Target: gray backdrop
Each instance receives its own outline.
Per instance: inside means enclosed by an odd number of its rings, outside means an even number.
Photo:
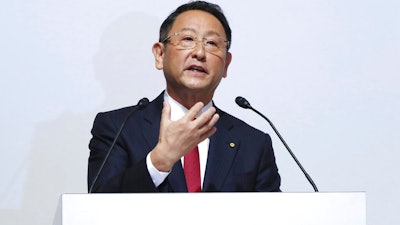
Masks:
[[[215,1],[222,6],[233,29],[232,64],[215,97],[215,101],[218,106],[258,128],[271,134],[281,175],[283,192],[313,192],[312,188],[268,124],[252,112],[238,107],[233,101],[237,95],[245,96],[252,105],[271,119],[314,180],[322,192],[363,191],[367,193],[367,224],[397,225],[400,221],[396,214],[400,208],[399,189],[399,127],[400,15],[400,1],[394,0],[336,0],[226,1]],[[96,113],[135,104],[144,96],[153,99],[164,89],[163,73],[155,69],[151,46],[157,40],[159,24],[177,5],[187,1],[71,0],[67,1],[33,0],[4,1],[0,10],[0,71],[2,78],[0,85],[1,120],[0,195],[0,224],[23,224],[44,225],[52,223],[58,199],[61,193],[86,193],[87,160],[91,126]]]

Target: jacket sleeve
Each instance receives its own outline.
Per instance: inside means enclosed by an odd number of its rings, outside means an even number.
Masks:
[[[88,188],[89,190],[99,170],[109,151],[110,153],[101,171],[93,188],[92,192],[99,192],[118,193],[122,192],[126,193],[143,192],[158,192],[158,191],[153,182],[147,169],[146,160],[146,156],[140,156],[133,159],[132,154],[133,150],[126,147],[121,137],[123,132],[121,134],[113,148],[110,150],[110,147],[114,140],[123,122],[125,114],[120,115],[115,112],[108,112],[106,113],[100,113],[96,116],[91,133],[93,134],[89,144],[90,152],[88,162]]]

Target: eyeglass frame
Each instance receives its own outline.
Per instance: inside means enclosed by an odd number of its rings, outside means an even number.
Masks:
[[[194,39],[195,45],[194,43],[193,47],[188,48],[184,48],[186,50],[194,49],[198,44],[200,42],[202,42],[204,48],[205,47],[206,49],[207,39],[208,38],[203,38],[200,41],[198,36],[195,36],[195,41]],[[173,33],[169,35],[160,42],[162,43],[168,43],[169,40],[173,37],[183,33],[185,31],[180,31]],[[223,38],[219,37],[226,45],[225,44],[226,51],[228,51],[230,42],[229,40],[224,40]],[[222,51],[224,50],[218,47],[217,48]],[[180,46],[179,44],[176,45]]]

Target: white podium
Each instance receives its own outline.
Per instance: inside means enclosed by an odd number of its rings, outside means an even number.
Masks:
[[[182,224],[209,225],[226,224],[242,224],[251,225],[260,224],[283,225],[366,225],[366,194],[362,192],[350,192],[348,193],[205,193],[189,194],[185,193],[147,194],[63,194],[60,199],[54,224],[59,225],[116,225],[149,224],[172,224],[177,225]],[[190,223],[185,223],[192,215],[195,219]]]

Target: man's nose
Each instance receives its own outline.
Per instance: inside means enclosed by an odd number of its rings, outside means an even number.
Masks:
[[[205,41],[203,40],[198,40],[197,39],[196,44],[192,51],[192,56],[193,58],[197,58],[200,61],[204,61],[206,53],[205,45]]]

